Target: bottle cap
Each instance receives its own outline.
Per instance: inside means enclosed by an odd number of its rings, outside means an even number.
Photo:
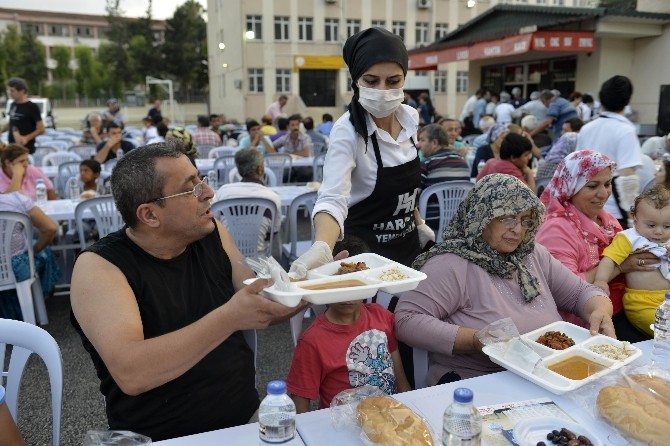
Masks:
[[[468,403],[472,401],[473,399],[473,393],[470,389],[466,388],[456,388],[454,391],[454,399],[456,402],[463,403]]]
[[[670,299],[670,292],[666,292],[665,297],[665,299]]]
[[[282,394],[286,392],[286,385],[285,381],[281,380],[273,380],[268,383],[267,388],[267,392],[270,394],[274,395],[278,395]]]

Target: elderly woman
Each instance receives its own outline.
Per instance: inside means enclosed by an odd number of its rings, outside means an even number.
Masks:
[[[16,144],[10,144],[0,148],[0,162],[2,166],[0,174],[0,193],[20,192],[24,195],[34,200],[36,197],[35,188],[38,179],[42,179],[47,189],[47,196],[49,200],[53,200],[57,199],[53,184],[43,172],[38,168],[29,164],[28,149],[23,146]]]
[[[100,114],[96,113],[92,113],[87,116],[86,122],[87,126],[85,130],[84,130],[80,139],[80,144],[93,144],[97,145],[103,141],[104,137],[104,133],[103,122]]]
[[[600,289],[578,278],[551,256],[545,248],[535,243],[535,236],[543,218],[544,208],[534,193],[517,178],[502,174],[492,174],[479,181],[459,207],[458,211],[445,231],[444,240],[416,259],[413,265],[429,276],[416,289],[403,294],[395,311],[397,338],[409,344],[431,352],[427,381],[429,386],[477,376],[502,370],[481,352],[482,346],[474,333],[493,322],[508,316],[513,320],[520,333],[525,333],[561,319],[558,308],[578,313],[590,322],[591,331],[615,336],[611,319],[612,305]]]
[[[545,246],[551,254],[578,277],[592,283],[604,248],[608,246],[616,234],[622,230],[616,218],[604,210],[604,206],[612,191],[612,171],[615,167],[615,162],[598,152],[584,150],[571,153],[559,164],[550,182],[540,198],[547,208],[547,218],[537,235],[537,242]],[[623,312],[621,300],[625,286],[621,278],[611,281],[622,272],[644,270],[643,263],[657,258],[650,253],[640,253],[630,257],[616,269],[614,277],[610,277],[610,296],[614,310],[614,323],[619,339],[637,341],[644,339],[627,321]],[[565,320],[582,325],[586,323],[572,315],[564,314]]]

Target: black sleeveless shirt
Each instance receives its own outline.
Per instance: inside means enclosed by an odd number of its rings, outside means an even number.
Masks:
[[[91,356],[101,382],[100,389],[106,399],[106,410],[110,428],[129,430],[149,436],[155,441],[245,424],[259,406],[259,397],[255,387],[255,374],[253,353],[239,330],[224,341],[189,370],[172,381],[136,396],[127,395],[119,388],[100,357],[82,331],[73,314],[71,314],[72,323],[82,338],[84,346]],[[159,336],[187,326],[228,301],[233,294],[231,262],[224,249],[217,229],[204,238],[189,245],[183,254],[171,260],[164,260],[151,256],[128,238],[124,228],[107,236],[87,249],[118,267],[126,277],[136,297],[142,321],[145,339]]]

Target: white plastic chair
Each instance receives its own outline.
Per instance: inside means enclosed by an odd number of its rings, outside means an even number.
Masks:
[[[419,211],[421,216],[425,218],[429,199],[432,195],[437,195],[440,213],[439,222],[439,227],[436,236],[436,243],[441,242],[444,229],[449,223],[455,214],[460,204],[468,193],[475,185],[469,181],[447,181],[426,187],[421,193],[419,203]]]
[[[209,151],[208,158],[213,159],[215,159],[222,156],[229,155],[234,155],[236,151],[236,148],[228,146],[218,146],[220,147],[215,147]]]
[[[313,156],[315,157],[321,154],[325,154],[327,150],[327,146],[325,143],[319,142],[313,142],[313,147],[312,152],[313,150]]]
[[[36,149],[32,156],[33,156],[34,165],[39,167],[43,165],[43,159],[47,154],[54,153],[58,152],[58,149],[54,147],[40,146],[35,148]]]
[[[266,211],[270,211],[270,229],[265,252],[260,253],[265,256],[271,256],[273,237],[273,229],[275,225],[275,220],[278,216],[278,211],[274,202],[264,198],[238,198],[224,200],[213,203],[211,210],[214,214],[229,231],[238,248],[244,257],[255,258],[259,256],[258,248],[260,236],[265,238],[266,234],[261,234],[260,229],[266,216]]]
[[[79,145],[74,145],[69,148],[68,151],[78,154],[82,159],[89,159],[95,156],[96,152],[96,145],[90,144],[77,144]]]
[[[34,257],[32,246],[32,239],[33,227],[30,218],[26,215],[14,212],[2,211],[0,215],[0,259],[0,290],[16,289],[19,303],[22,313],[23,320],[31,324],[36,324],[36,312],[37,314],[37,322],[44,324],[48,323],[47,314],[40,282],[35,270]],[[29,279],[17,283],[12,266],[12,242],[14,230],[20,224],[20,230],[27,247],[30,272]]]
[[[69,162],[64,162],[58,165],[58,172],[55,183],[56,192],[60,199],[65,199],[70,198],[66,189],[66,185],[69,179],[75,177],[79,182],[79,171],[80,161],[67,161]]]
[[[218,177],[219,186],[223,184],[228,180],[230,171],[236,167],[235,162],[234,155],[225,155],[219,157],[215,159],[213,166],[213,170],[217,171]]]
[[[265,155],[265,162],[266,170],[272,170],[274,173],[277,180],[277,185],[281,185],[284,183],[283,179],[285,170],[288,169],[288,174],[286,182],[290,182],[290,178],[292,165],[292,158],[289,154],[283,153],[274,153]]]
[[[317,316],[325,312],[328,306],[322,305],[312,304],[290,318],[290,324],[293,343],[294,347],[297,346],[298,341],[303,331],[303,322],[305,317],[305,313],[309,310],[313,311],[314,315]]]
[[[81,158],[78,154],[70,152],[64,151],[60,151],[52,153],[46,154],[42,159],[42,166],[57,166],[65,162],[69,162],[76,161],[81,162]]]
[[[302,194],[293,199],[289,207],[288,214],[288,226],[287,230],[289,242],[282,244],[282,251],[281,256],[282,264],[287,267],[302,254],[307,251],[314,241],[314,226],[310,224],[311,230],[310,239],[302,240],[298,240],[298,214],[302,209],[306,208],[310,216],[313,210],[317,197],[317,192],[311,191]]]
[[[196,147],[200,159],[205,159],[209,157],[209,152],[217,146],[210,144],[197,144]]]
[[[125,223],[116,207],[112,195],[106,195],[82,201],[75,207],[75,218],[78,230],[80,245],[82,250],[86,248],[86,241],[83,221],[92,217],[95,221],[96,226],[100,239],[114,231],[121,229]],[[84,215],[88,209],[91,215]]]
[[[6,345],[13,345],[8,368],[5,372],[0,361],[0,383],[5,379],[6,395],[6,402],[10,412],[15,421],[18,420],[18,400],[22,375],[27,362],[31,354],[34,353],[41,357],[48,371],[51,391],[52,431],[52,446],[58,446],[60,441],[60,427],[62,403],[63,375],[63,369],[61,352],[59,346],[51,335],[41,328],[25,322],[6,319],[0,319],[0,358],[4,358]]]
[[[313,162],[313,181],[318,182],[323,182],[323,171],[325,160],[326,154],[325,152],[315,156]]]
[[[277,186],[277,181],[273,171],[266,169],[264,175],[264,182],[267,187],[272,187]],[[233,183],[240,182],[242,178],[241,178],[236,167],[233,167],[228,174],[228,183]]]

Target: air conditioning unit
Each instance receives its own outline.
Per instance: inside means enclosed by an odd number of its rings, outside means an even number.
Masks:
[[[417,7],[420,9],[427,9],[432,7],[432,0],[417,0]]]

